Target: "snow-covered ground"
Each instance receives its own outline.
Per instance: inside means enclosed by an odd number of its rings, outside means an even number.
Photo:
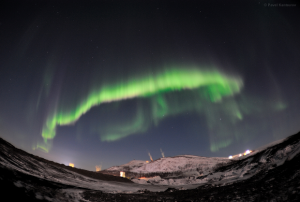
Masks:
[[[61,167],[57,167],[51,164],[46,161],[39,161],[24,151],[15,153],[15,148],[0,144],[0,148],[2,153],[0,156],[0,167],[5,168],[11,170],[18,171],[27,175],[34,176],[40,179],[62,184],[69,185],[80,188],[84,188],[94,190],[98,190],[103,191],[107,193],[135,193],[139,190],[146,189],[155,192],[164,191],[170,186],[156,186],[149,184],[141,184],[101,180],[90,178],[67,169]],[[21,187],[23,186],[26,187],[22,182],[15,181],[15,185]],[[197,186],[186,186],[185,189],[192,189]]]
[[[154,185],[177,186],[182,186],[199,184],[206,183],[206,180],[198,179],[196,178],[212,171],[216,164],[222,163],[226,163],[230,161],[228,158],[220,157],[205,157],[190,155],[181,155],[173,157],[167,157],[158,159],[152,162],[147,163],[146,161],[134,160],[126,164],[119,166],[115,166],[107,169],[106,171],[121,171],[137,173],[143,175],[151,173],[174,173],[172,178],[172,174],[166,179],[162,179],[161,177],[157,176],[151,178],[133,179],[132,181],[136,183],[145,185],[148,184]],[[180,176],[175,172],[181,172]]]
[[[153,192],[161,192],[171,188],[182,190],[187,189],[193,189],[205,184],[214,184],[220,186],[225,186],[234,182],[248,179],[260,173],[265,173],[282,165],[290,161],[300,153],[300,138],[294,137],[281,140],[274,144],[269,145],[237,160],[230,160],[227,158],[219,158],[217,157],[211,158],[189,155],[161,158],[149,163],[142,161],[135,160],[123,165],[110,168],[106,170],[113,171],[123,171],[128,170],[132,172],[141,173],[145,175],[148,173],[158,173],[169,172],[169,173],[181,171],[180,175],[169,176],[165,178],[159,176],[149,177],[141,179],[133,179],[133,183],[101,180],[79,174],[79,173],[52,163],[46,160],[42,160],[12,146],[0,142],[0,169],[10,170],[14,173],[22,173],[28,176],[32,176],[44,182],[51,182],[71,186],[71,188],[61,188],[57,193],[79,199],[82,189],[97,190],[107,193],[140,193],[140,190],[149,190]],[[16,180],[12,182],[16,188],[22,188],[31,189],[32,185],[24,180]],[[45,195],[41,196],[38,192],[35,197],[47,199]],[[224,163],[225,166],[217,168],[215,166],[219,163]]]
[[[169,186],[183,186],[188,184],[193,185],[198,184],[213,183],[222,184],[247,179],[253,176],[262,170],[269,170],[281,165],[295,157],[300,151],[300,144],[299,140],[292,143],[285,143],[290,140],[288,138],[276,141],[263,146],[251,153],[238,159],[232,159],[216,157],[211,158],[189,155],[183,155],[172,157],[161,158],[152,162],[148,163],[144,161],[138,161],[136,160],[120,166],[115,166],[106,170],[111,171],[128,171],[138,173],[146,174],[158,172],[174,172],[182,171],[183,173],[179,176],[174,175],[173,177],[162,178],[158,176],[150,177],[144,177],[140,179],[133,179],[132,181],[139,184],[164,185]],[[228,164],[224,168],[215,170],[215,165],[221,163]]]
[[[152,162],[146,163],[146,161],[142,161],[134,160],[126,164],[119,166],[115,166],[107,169],[107,171],[127,171],[139,173],[164,172],[176,172],[180,171],[185,172],[193,170],[200,170],[204,171],[209,170],[217,164],[220,163],[225,163],[231,160],[227,158],[221,157],[205,157],[190,155],[180,155],[180,156],[160,158]]]
[[[34,156],[14,147],[0,138],[0,187],[10,198],[9,192],[18,192],[22,199],[30,195],[30,201],[37,199],[44,201],[108,201],[135,201],[139,199],[143,200],[149,197],[156,198],[152,201],[160,201],[172,198],[180,201],[184,198],[197,199],[201,196],[204,201],[217,196],[221,202],[226,198],[230,201],[234,199],[239,200],[241,196],[245,200],[252,197],[254,201],[260,200],[266,195],[265,199],[273,198],[277,200],[279,196],[295,202],[300,189],[299,176],[300,133],[285,139],[265,146],[248,155],[235,160],[230,160],[226,158],[210,158],[188,155],[184,155],[173,157],[162,158],[149,163],[142,161],[132,161],[127,164],[110,168],[111,172],[130,170],[148,176],[142,179],[133,179],[133,183],[126,179],[118,177],[104,175],[96,172],[84,173],[88,171],[72,168]],[[159,174],[166,172],[173,173],[177,175],[157,176],[147,174],[152,173]],[[226,164],[218,168],[217,164],[222,162]],[[176,190],[185,190],[190,189],[179,194]],[[175,190],[177,194],[169,194]]]
[[[285,162],[293,159],[296,155],[300,153],[300,141],[298,140],[290,144],[285,144],[286,139],[274,142],[258,149],[254,152],[248,155],[243,156],[239,159],[235,160],[231,160],[231,163],[224,167],[216,170],[209,169],[204,171],[201,176],[200,176],[195,173],[188,175],[188,174],[179,179],[162,179],[158,177],[141,179],[136,179],[132,180],[136,183],[143,184],[147,183],[155,185],[173,185],[200,184],[209,183],[220,184],[224,184],[238,181],[248,179],[263,170],[267,172],[267,171],[284,164]],[[211,160],[212,164],[216,161]]]

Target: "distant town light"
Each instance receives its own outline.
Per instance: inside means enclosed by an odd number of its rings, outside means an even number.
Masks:
[[[247,150],[243,153],[237,154],[238,155],[229,156],[229,159],[232,159],[243,156],[244,154],[244,156],[252,152],[252,150]]]
[[[244,154],[245,155],[246,155],[252,152],[253,151],[247,150],[246,150]]]
[[[121,171],[120,173],[120,177],[124,177],[125,179],[125,172]]]
[[[96,168],[96,172],[102,171],[101,170],[102,166],[100,164],[99,166],[97,165],[94,167]]]
[[[70,168],[71,167],[74,167],[74,164],[73,163],[69,163]]]

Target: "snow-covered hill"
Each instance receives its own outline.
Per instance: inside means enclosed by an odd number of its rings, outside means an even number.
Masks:
[[[142,167],[145,163],[146,165],[146,161],[138,160],[133,160],[128,163],[118,166],[114,166],[107,169],[105,170],[110,171],[130,171],[134,169]]]
[[[225,164],[223,166],[215,167],[210,167],[210,169],[204,169],[200,176],[195,175],[193,172],[191,176],[184,175],[180,178],[174,179],[164,179],[156,177],[148,179],[149,178],[141,179],[134,179],[133,182],[142,184],[149,183],[155,185],[173,185],[196,184],[204,184],[208,183],[219,184],[223,184],[235,182],[248,179],[258,174],[267,173],[271,170],[281,166],[292,160],[296,156],[300,154],[300,135],[299,133],[283,140],[277,141],[266,146],[259,148],[249,155],[243,156],[238,159],[230,160],[224,160]],[[216,163],[220,161],[220,158],[207,158],[211,165],[216,165]],[[166,165],[164,164],[158,164],[157,167],[153,166],[150,166],[150,170],[148,167],[148,171],[155,171],[155,167],[157,170],[161,170],[161,167],[165,168],[166,166],[158,167],[161,165]],[[149,165],[142,165],[144,166],[132,170],[141,170]],[[175,157],[179,163],[181,158]]]
[[[279,166],[292,159],[300,153],[300,136],[296,134],[285,139],[279,140],[268,144],[255,150],[249,154],[235,159],[231,159],[218,157],[210,157],[212,158],[189,155],[183,155],[172,157],[161,158],[151,162],[141,161],[135,160],[120,166],[115,166],[103,171],[103,173],[112,174],[118,174],[118,171],[123,171],[128,172],[128,176],[142,179],[132,179],[133,182],[140,184],[165,185],[176,185],[197,184],[216,183],[220,184],[233,182],[248,179],[261,172],[271,170]],[[177,172],[181,172],[178,174],[164,176],[160,173],[175,173]],[[151,175],[152,172],[155,175]],[[156,176],[155,173],[159,173]]]
[[[180,171],[184,172],[194,170],[200,171],[204,171],[209,170],[219,163],[226,163],[230,161],[228,158],[216,157],[205,157],[190,155],[181,155],[173,157],[167,157],[158,159],[152,162],[146,163],[146,161],[141,161],[133,160],[126,164],[119,166],[115,166],[107,169],[107,171],[127,171],[139,173],[163,172],[176,172]]]
[[[226,183],[235,181],[240,180],[248,179],[261,172],[267,173],[274,169],[286,164],[300,154],[300,135],[299,133],[283,140],[277,141],[269,146],[265,146],[246,156],[245,156],[239,160],[235,160],[225,166],[219,168],[213,173],[208,176],[203,176],[202,179],[210,180],[215,181],[219,181],[219,183]]]

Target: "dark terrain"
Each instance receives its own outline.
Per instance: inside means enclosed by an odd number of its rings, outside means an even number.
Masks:
[[[247,162],[251,161],[258,163],[257,168],[259,168],[254,176],[246,180],[233,182],[225,184],[218,184],[218,181],[212,181],[193,190],[178,190],[170,188],[163,192],[152,192],[145,190],[141,190],[140,193],[132,194],[111,194],[100,191],[86,189],[79,186],[72,186],[54,182],[50,180],[29,175],[23,173],[6,165],[3,160],[15,166],[21,170],[40,172],[41,176],[44,173],[41,162],[45,163],[53,169],[64,170],[69,170],[91,178],[112,181],[117,181],[128,182],[128,186],[131,186],[131,181],[127,179],[69,167],[34,156],[12,146],[12,145],[0,138],[0,188],[2,201],[77,201],[73,194],[68,194],[62,191],[66,189],[74,189],[79,190],[83,201],[182,201],[279,201],[300,201],[300,157],[299,148],[300,132],[289,137],[283,142],[268,148],[249,157],[218,168],[214,172],[221,172],[225,170],[241,167]],[[273,163],[273,159],[278,156],[278,150],[284,150],[288,145],[292,145],[293,151],[297,152],[291,157],[288,156],[282,165],[277,166]],[[259,160],[263,155],[267,156],[266,162],[262,164]],[[70,174],[66,171],[65,175]]]

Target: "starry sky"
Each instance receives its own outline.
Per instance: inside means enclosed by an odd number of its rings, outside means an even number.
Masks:
[[[0,136],[17,147],[38,156],[67,165],[71,162],[77,167],[93,171],[97,165],[105,169],[115,165],[120,165],[133,160],[149,160],[148,152],[155,159],[161,158],[163,150],[165,156],[173,156],[187,154],[211,157],[216,156],[226,157],[259,147],[270,142],[281,139],[300,131],[300,47],[299,4],[292,1],[277,2],[271,1],[157,1],[27,1],[1,2],[0,12]]]

